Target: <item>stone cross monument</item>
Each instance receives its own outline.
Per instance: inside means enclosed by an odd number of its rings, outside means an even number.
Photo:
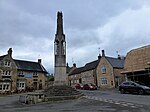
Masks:
[[[66,47],[65,34],[63,32],[63,17],[62,12],[58,12],[57,15],[57,28],[55,36],[54,45],[54,55],[55,59],[54,70],[55,68],[54,73],[54,85],[67,85],[67,81],[66,68]]]

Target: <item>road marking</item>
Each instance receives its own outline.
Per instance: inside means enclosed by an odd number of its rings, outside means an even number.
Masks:
[[[108,100],[109,103],[114,103],[112,100]]]
[[[131,106],[135,104],[127,102],[126,104],[131,105]]]
[[[116,105],[117,103],[117,105],[121,103],[115,102]]]
[[[130,105],[124,104],[120,104],[124,106],[128,106]]]
[[[142,108],[144,106],[142,105],[137,105],[139,104],[135,105]]]
[[[107,102],[109,101],[105,99],[102,101]]]
[[[132,108],[138,108],[135,106],[129,106]]]
[[[93,96],[82,96],[88,99],[90,99],[104,102],[108,103],[112,103],[118,105],[127,106],[132,108],[136,108],[141,107],[141,108],[144,106],[140,105],[134,105],[133,103],[121,101],[120,102],[116,101],[114,101],[111,99],[105,99]]]

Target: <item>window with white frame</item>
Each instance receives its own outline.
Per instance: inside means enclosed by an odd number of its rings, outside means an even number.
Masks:
[[[9,61],[5,61],[4,64],[5,67],[10,67],[11,66],[11,62]]]
[[[24,88],[25,87],[25,83],[22,83],[22,88]]]
[[[3,83],[2,87],[3,91],[9,91],[10,89],[10,83]]]
[[[24,75],[23,71],[19,71],[18,74],[19,75]]]
[[[7,83],[6,88],[7,91],[9,89],[9,85]]]
[[[107,82],[107,78],[101,78],[101,85],[107,85],[108,81]]]
[[[106,69],[107,71],[106,66],[102,66],[101,68],[101,72],[104,73],[106,73]]]
[[[2,89],[2,84],[0,82],[0,92]]]
[[[6,76],[11,76],[11,71],[8,70],[8,71],[3,70],[3,74],[1,75]]]
[[[73,82],[73,80],[71,80],[71,85]]]
[[[5,90],[6,86],[7,85],[3,85],[3,90]]]
[[[37,76],[38,75],[36,71],[35,73],[34,71],[33,76]]]
[[[25,82],[19,82],[17,83],[17,87],[20,91],[20,89],[25,89]]]

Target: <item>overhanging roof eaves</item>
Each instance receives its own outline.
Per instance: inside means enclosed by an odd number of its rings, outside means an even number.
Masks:
[[[121,74],[134,73],[140,72],[144,72],[148,70],[144,69],[140,69],[138,70],[126,71],[122,71]]]

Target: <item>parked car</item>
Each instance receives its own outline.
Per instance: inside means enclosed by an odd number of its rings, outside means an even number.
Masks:
[[[137,93],[141,95],[142,94],[148,93],[149,95],[150,91],[150,87],[149,87],[142,83],[138,82],[128,81],[124,81],[123,83],[119,85],[119,90],[121,94],[122,92],[122,94],[127,92],[132,93]]]
[[[87,84],[83,85],[83,89],[86,90],[97,90],[97,86],[93,84],[89,83],[91,84]]]
[[[77,83],[75,86],[76,89],[83,89],[83,84]]]

